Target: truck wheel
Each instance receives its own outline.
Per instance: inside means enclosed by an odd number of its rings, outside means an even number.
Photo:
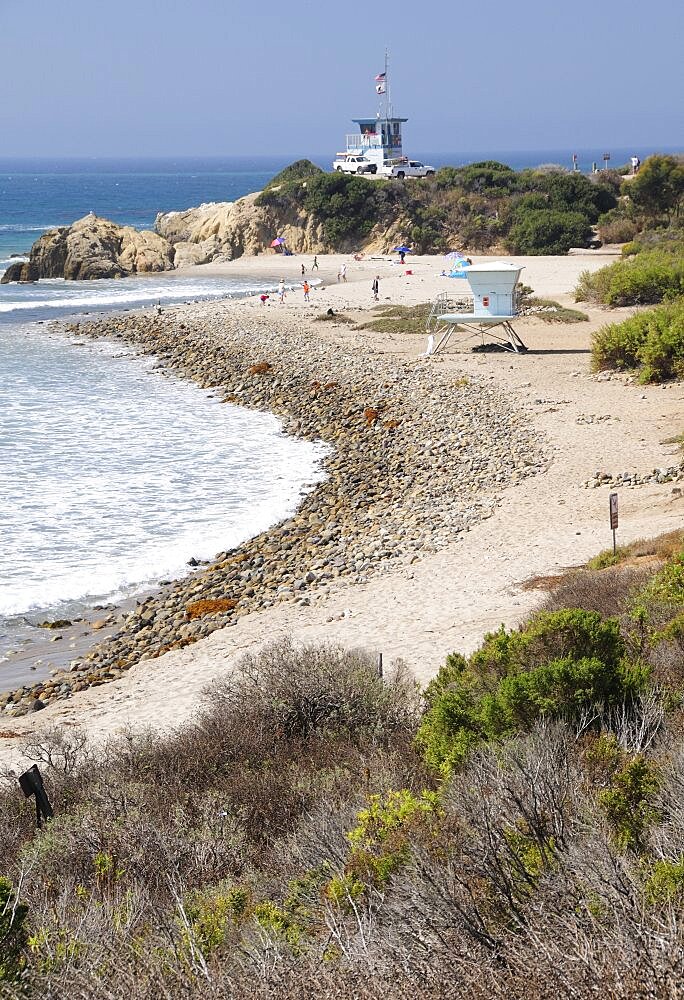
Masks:
[[[377,173],[377,165],[373,164],[370,168],[370,173],[374,175]]]
[[[405,177],[405,172],[403,171],[399,171],[396,176],[398,177],[396,178],[403,180]]]
[[[435,171],[427,171],[426,174],[427,178],[428,177],[434,176]]]
[[[337,166],[335,169],[336,172],[342,172],[342,168],[341,166]]]
[[[364,169],[363,166],[358,166],[356,172],[356,173],[360,175],[364,173]]]

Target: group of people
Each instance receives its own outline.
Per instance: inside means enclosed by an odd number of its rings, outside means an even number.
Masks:
[[[306,268],[303,262],[301,265],[302,287],[305,302],[310,302],[310,298],[311,286],[306,277]],[[287,291],[284,278],[281,278],[278,284],[277,293],[278,300],[280,304],[284,304]],[[379,275],[375,275],[371,287],[374,301],[379,301]],[[344,261],[340,267],[337,277],[338,282],[347,282],[347,266]],[[262,305],[265,306],[271,297],[266,293],[262,293],[259,297]],[[311,270],[318,270],[319,266],[317,256],[314,256]]]

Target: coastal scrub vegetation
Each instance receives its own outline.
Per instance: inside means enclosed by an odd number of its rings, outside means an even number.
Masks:
[[[13,779],[0,786],[0,995],[17,1000],[82,996],[127,1000],[271,997],[399,1000],[403,998],[525,998],[610,996],[619,1000],[678,995],[684,966],[684,808],[682,687],[684,683],[684,551],[681,533],[627,548],[617,565],[573,571],[555,583],[542,608],[518,628],[495,630],[469,658],[453,653],[421,698],[400,664],[384,674],[373,657],[328,646],[295,646],[285,640],[244,659],[233,675],[210,689],[198,718],[171,734],[131,733],[94,748],[73,729],[48,731],[25,751],[41,767],[57,815],[39,832]]]
[[[515,171],[497,161],[484,161],[461,167],[442,167],[431,177],[404,182],[397,180],[379,181],[356,175],[324,173],[307,161],[299,161],[282,171],[258,197],[257,203],[286,218],[305,211],[320,225],[330,250],[345,251],[359,246],[376,229],[381,233],[399,225],[417,253],[439,253],[457,246],[477,251],[501,247],[517,253],[536,254],[565,253],[572,245],[587,246],[599,218],[616,206],[620,179],[610,171],[589,177],[560,169]]]
[[[617,261],[592,273],[586,271],[581,274],[575,293],[575,301],[586,301],[613,306],[654,304],[684,295],[684,240],[682,244],[676,243],[667,244],[661,248],[642,250],[634,255]]]
[[[643,383],[657,382],[684,378],[684,298],[635,315],[621,322],[605,325],[592,336],[592,366],[596,371],[608,369],[631,370],[638,372],[639,381]]]

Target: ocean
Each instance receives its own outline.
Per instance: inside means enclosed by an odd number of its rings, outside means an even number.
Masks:
[[[188,572],[189,559],[210,559],[294,512],[303,494],[319,480],[323,447],[285,435],[276,417],[220,403],[209,391],[154,370],[154,359],[142,358],[117,344],[93,343],[51,330],[49,320],[105,310],[242,295],[259,289],[246,279],[190,278],[173,274],[93,282],[44,281],[34,285],[0,284],[0,689],[44,675],[50,664],[46,661],[24,678],[18,674],[10,651],[31,648],[39,621],[76,618],[96,605],[123,599]],[[171,165],[109,164],[107,171],[82,164],[0,164],[0,271],[47,227],[67,223],[89,211],[140,227],[150,227],[157,212],[213,200],[232,200],[263,185],[286,161],[270,161],[267,165],[238,163],[204,171]],[[276,288],[278,274],[266,285]]]
[[[167,274],[115,281],[67,282],[56,279],[33,285],[0,285],[0,691],[4,653],[25,643],[34,623],[44,619],[71,618],[97,603],[132,595],[162,579],[183,574],[190,558],[210,558],[281,519],[296,507],[303,490],[320,475],[321,448],[285,437],[274,417],[220,405],[209,393],[172,377],[161,378],[148,361],[111,345],[82,343],[50,331],[47,320],[85,313],[244,294],[277,285],[276,272],[265,286],[254,287],[249,281]],[[68,224],[90,211],[123,224],[150,229],[158,212],[180,210],[206,202],[230,201],[260,188],[293,157],[193,160],[0,160],[0,273],[47,228]],[[416,155],[437,167],[495,158],[517,169],[553,162],[571,165],[572,151],[540,151],[522,153],[484,152]],[[612,150],[611,165],[625,163],[634,152],[644,160],[652,149]],[[579,150],[581,169],[602,161],[602,151]],[[320,166],[329,166],[329,157],[314,156]]]

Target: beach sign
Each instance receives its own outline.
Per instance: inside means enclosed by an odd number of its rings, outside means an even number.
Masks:
[[[609,497],[610,529],[611,528],[613,535],[613,554],[616,555],[616,531],[618,527],[619,520],[618,513],[618,493],[611,493]]]

